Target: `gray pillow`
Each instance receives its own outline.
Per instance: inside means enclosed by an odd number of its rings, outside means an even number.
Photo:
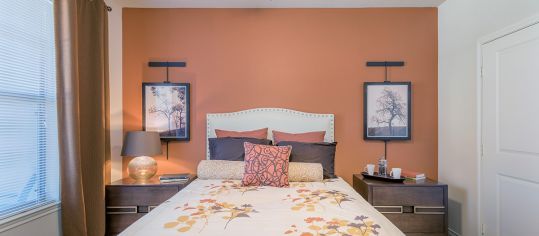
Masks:
[[[236,137],[225,137],[221,138],[209,138],[209,142],[210,160],[217,160],[240,161],[244,161],[244,157],[245,153],[244,148],[244,142],[249,142],[255,144],[271,145],[271,140],[263,139],[250,138]]]
[[[310,143],[300,142],[286,141],[282,141],[277,144],[277,146],[292,146],[292,149],[290,157],[290,162],[292,162],[321,163],[323,168],[324,178],[336,178],[334,167],[335,163],[334,163],[336,148],[337,143],[324,143],[326,142],[318,143]]]

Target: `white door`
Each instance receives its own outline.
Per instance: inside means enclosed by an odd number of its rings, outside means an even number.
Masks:
[[[482,131],[483,153],[481,164],[481,218],[484,225],[485,235],[522,236],[532,236],[539,235],[539,23],[520,30],[482,45],[483,76],[482,81]]]

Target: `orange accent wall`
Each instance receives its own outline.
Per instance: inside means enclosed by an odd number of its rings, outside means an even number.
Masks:
[[[159,82],[165,80],[165,69],[149,68],[146,63],[151,60],[187,60],[187,68],[175,68],[170,71],[171,82],[191,82],[191,142],[171,142],[169,146],[170,158],[157,157],[159,173],[195,172],[199,160],[205,159],[206,125],[205,115],[209,113],[228,112],[260,107],[283,107],[307,112],[335,114],[336,136],[338,143],[336,159],[336,173],[350,183],[353,173],[359,173],[367,163],[375,163],[384,151],[383,141],[363,141],[363,81],[383,81],[384,72],[383,68],[367,68],[364,63],[368,60],[405,60],[406,67],[390,69],[390,78],[394,81],[412,81],[413,91],[413,106],[412,141],[390,141],[388,148],[389,167],[400,167],[424,172],[431,178],[437,178],[437,8],[303,9],[123,9],[123,99],[124,131],[142,130],[141,82]],[[123,161],[124,173],[128,162],[127,158]]]

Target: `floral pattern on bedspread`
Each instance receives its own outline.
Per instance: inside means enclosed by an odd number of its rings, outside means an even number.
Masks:
[[[299,226],[295,224],[291,225],[289,229],[283,233],[286,235],[295,235],[306,236],[325,235],[348,236],[364,236],[379,235],[378,229],[381,229],[380,225],[376,224],[366,216],[360,215],[362,216],[356,216],[353,220],[349,220],[337,218],[333,218],[330,220],[326,220],[321,217],[309,217],[304,220],[305,224]]]
[[[259,186],[241,186],[241,182],[230,180],[224,180],[219,184],[213,184],[203,186],[209,190],[205,195],[216,196],[228,193],[233,190],[236,190],[242,193],[243,196],[246,192],[255,191],[259,191],[257,190],[262,189],[265,187]]]
[[[119,236],[127,236],[162,235],[162,236],[195,235],[211,236],[218,235],[231,235],[246,236],[250,235],[267,236],[281,235],[288,236],[372,236],[376,235],[385,236],[405,236],[397,228],[370,205],[345,182],[341,179],[329,179],[322,182],[291,182],[289,188],[263,187],[241,187],[241,180],[195,180],[187,187],[136,222]]]
[[[319,203],[323,201],[327,201],[331,204],[335,204],[342,208],[341,203],[353,200],[353,198],[349,197],[348,194],[336,190],[318,189],[314,190],[302,188],[296,190],[297,194],[292,195],[288,194],[284,200],[293,202],[295,205],[291,207],[291,210],[296,211],[305,210],[311,212],[315,211],[317,206],[320,207]]]
[[[246,217],[250,217],[249,214],[254,213],[259,213],[249,204],[244,204],[240,206],[225,202],[220,202],[215,199],[202,199],[197,206],[191,206],[187,203],[182,206],[175,209],[181,208],[186,213],[193,212],[189,214],[180,216],[174,221],[168,222],[164,224],[164,228],[169,229],[179,227],[176,231],[183,232],[188,232],[199,220],[203,220],[203,224],[200,228],[200,233],[208,224],[208,219],[213,216],[219,216],[227,222],[223,225],[225,230],[229,223],[236,218]]]
[[[293,188],[304,188],[308,187],[308,184],[310,187],[310,184],[306,182],[290,182],[290,186],[288,187]]]

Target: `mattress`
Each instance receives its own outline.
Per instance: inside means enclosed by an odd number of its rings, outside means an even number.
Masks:
[[[329,235],[385,235],[398,236],[404,234],[384,216],[376,210],[341,178],[326,179],[322,182],[291,182],[289,188],[261,187],[242,187],[240,180],[204,180],[198,179],[130,226],[120,236],[150,235],[254,235],[288,235],[292,236]]]

